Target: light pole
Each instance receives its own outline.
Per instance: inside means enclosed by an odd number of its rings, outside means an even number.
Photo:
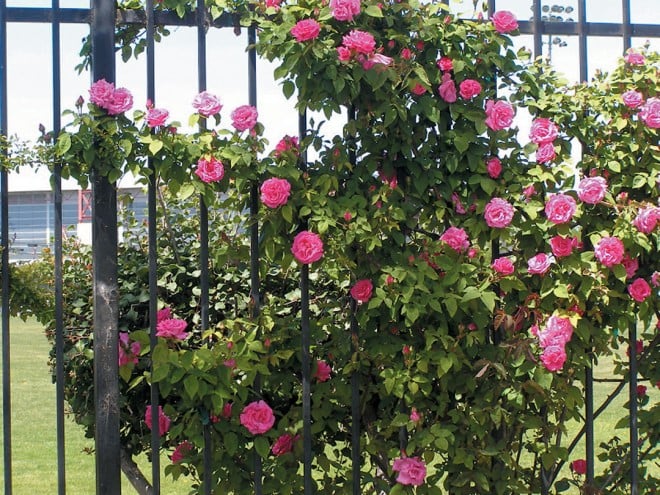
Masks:
[[[555,4],[551,5],[546,5],[542,6],[542,13],[541,20],[545,22],[574,22],[574,19],[569,15],[575,11],[575,8],[569,5],[564,5]],[[547,41],[541,43],[548,45],[548,62],[552,62],[552,49],[554,45],[559,48],[567,46],[567,42],[558,36],[553,36],[552,34],[548,34]],[[568,15],[570,17],[564,17],[564,15]],[[533,17],[529,20],[533,22]]]

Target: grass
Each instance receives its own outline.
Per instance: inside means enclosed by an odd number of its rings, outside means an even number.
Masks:
[[[11,323],[12,449],[12,482],[14,495],[57,494],[57,463],[55,391],[47,364],[49,345],[39,325],[30,321],[26,323],[15,319]],[[89,453],[94,445],[93,439],[85,438],[82,428],[67,419],[65,429],[66,484],[68,493],[79,495],[93,494],[95,490],[95,469],[94,456]],[[616,430],[615,426],[625,411],[623,407],[628,395],[627,387],[595,422],[596,446],[614,434],[627,439],[628,429]],[[187,495],[190,491],[184,482],[175,483],[165,476],[161,476],[161,488],[164,495]],[[596,409],[614,388],[615,383],[595,383],[595,407]],[[596,367],[595,378],[609,378],[613,376],[611,361],[603,361]],[[660,399],[660,392],[647,384],[650,397],[649,405]],[[127,494],[135,493],[131,485],[122,476],[122,493]],[[571,456],[571,460],[584,457],[584,441]],[[138,463],[149,478],[150,466],[145,459],[139,459]],[[573,423],[568,425],[569,441],[581,425]],[[567,462],[559,477],[570,476]],[[165,466],[170,461],[163,455],[161,466]],[[0,481],[4,483],[3,470],[0,462]],[[602,469],[597,462],[596,473]],[[655,466],[656,476],[660,469]]]
[[[49,345],[40,326],[35,322],[12,319],[10,328],[11,336],[11,363],[12,485],[14,495],[57,494],[57,458],[55,390],[47,363]],[[67,418],[65,426],[66,493],[86,495],[95,493],[95,458],[90,453],[94,446],[93,439],[85,438],[83,429]],[[161,476],[162,494],[184,495],[190,492],[182,483],[175,484],[168,478]],[[136,493],[129,482],[122,475],[122,494]],[[150,465],[143,458],[137,461],[149,479],[151,474]],[[4,485],[4,459],[0,467],[0,480]],[[170,461],[163,456],[162,467]]]

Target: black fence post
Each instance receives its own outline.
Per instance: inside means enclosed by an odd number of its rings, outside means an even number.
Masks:
[[[93,252],[94,316],[94,392],[96,425],[95,432],[96,474],[96,494],[101,495],[121,495],[121,482],[119,420],[118,339],[118,289],[117,256],[118,237],[117,230],[117,195],[115,187],[93,167],[92,171],[93,205],[92,232]],[[114,82],[115,74],[114,34],[115,30],[115,0],[93,0],[91,33],[92,45],[92,73],[94,81],[104,79],[109,82]]]

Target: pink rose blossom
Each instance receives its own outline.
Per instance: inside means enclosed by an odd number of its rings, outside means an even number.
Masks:
[[[323,243],[318,234],[308,231],[302,231],[295,236],[291,250],[296,260],[303,264],[310,264],[321,259],[323,255]]]
[[[347,62],[351,60],[352,54],[350,49],[344,46],[338,46],[337,49],[338,60],[341,62]]]
[[[375,38],[369,33],[358,30],[351,30],[348,34],[343,36],[342,41],[343,46],[355,53],[368,55],[374,52],[375,48]]]
[[[555,261],[553,255],[548,255],[544,253],[539,253],[528,260],[528,273],[533,274],[544,275],[549,269],[552,263]]]
[[[453,70],[453,62],[451,58],[444,56],[439,59],[436,64],[441,71],[449,71]]]
[[[346,211],[343,216],[343,217],[346,222],[350,222],[351,218],[352,220],[352,216],[351,212],[347,211]]]
[[[487,161],[487,171],[490,177],[496,180],[500,175],[502,171],[502,167],[500,159],[495,156]]]
[[[111,99],[107,103],[106,109],[109,115],[119,115],[129,110],[133,105],[133,97],[129,90],[125,88],[118,88],[114,90]]]
[[[189,335],[185,331],[188,325],[185,320],[174,318],[170,318],[161,321],[157,323],[157,329],[156,336],[170,339],[183,340]]]
[[[146,119],[147,126],[151,128],[163,126],[165,125],[169,114],[168,110],[157,108],[149,108],[147,112]]]
[[[503,34],[508,33],[514,31],[518,28],[518,23],[516,18],[514,14],[508,11],[503,11],[494,12],[492,17],[492,21],[495,28],[498,33]]]
[[[512,205],[502,198],[495,198],[491,199],[485,208],[484,213],[485,220],[489,227],[496,228],[503,228],[509,225],[513,218],[515,211]]]
[[[645,397],[647,393],[647,388],[645,385],[639,384],[641,385],[637,385],[636,390],[636,395],[639,397]]]
[[[652,274],[651,279],[651,281],[654,287],[660,287],[660,272],[656,271]]]
[[[193,447],[192,443],[186,440],[177,445],[171,456],[171,460],[173,464],[178,464],[192,451]]]
[[[108,82],[104,79],[100,79],[92,84],[89,90],[90,102],[106,110],[114,92],[114,84]]]
[[[510,275],[514,273],[515,269],[514,265],[510,258],[506,257],[501,257],[494,260],[491,266],[495,272],[501,275],[505,276]]]
[[[545,143],[538,146],[536,153],[536,161],[541,164],[552,162],[556,158],[556,154],[554,146],[552,143]]]
[[[261,196],[261,201],[270,208],[276,208],[287,203],[290,194],[291,186],[289,182],[285,179],[277,178],[269,178],[260,186]]]
[[[318,359],[316,362],[316,369],[313,376],[318,382],[324,382],[330,379],[331,375],[332,367],[323,360]]]
[[[119,332],[119,360],[118,364],[120,367],[125,365],[138,363],[138,357],[141,350],[141,344],[136,341],[130,343],[128,332]]]
[[[360,0],[330,0],[330,8],[333,16],[336,20],[343,21],[352,21],[360,12]]]
[[[529,137],[532,142],[539,145],[553,142],[557,138],[559,130],[556,124],[547,118],[537,118],[532,123]]]
[[[607,182],[605,178],[596,176],[596,177],[582,178],[577,188],[578,198],[582,201],[589,204],[597,204],[603,200],[607,191]]]
[[[410,60],[413,56],[413,55],[412,51],[408,48],[403,48],[400,55],[402,59],[406,60]]]
[[[297,156],[299,153],[299,142],[298,137],[286,135],[276,144],[274,152],[275,157],[280,157],[284,153],[289,152],[293,152]]]
[[[464,229],[455,227],[450,227],[440,236],[440,240],[445,243],[454,250],[458,252],[462,252],[469,248],[469,244],[470,246],[468,235]]]
[[[555,224],[561,224],[569,222],[572,218],[576,211],[576,203],[573,197],[562,193],[558,193],[551,196],[546,203],[545,208],[545,213],[548,220]]]
[[[361,62],[362,66],[365,70],[369,70],[377,65],[388,66],[393,62],[393,59],[380,53],[374,53],[365,58],[362,54],[358,58]]]
[[[418,457],[402,457],[394,460],[392,467],[393,471],[397,471],[398,473],[396,480],[399,483],[403,485],[408,485],[419,486],[424,483],[426,475],[426,467],[423,461]]]
[[[631,258],[627,253],[622,260],[622,264],[626,272],[626,278],[632,278],[635,274],[639,267],[639,261],[635,258]]]
[[[163,408],[159,404],[158,409],[158,426],[159,434],[162,436],[166,434],[170,427],[171,421],[169,417],[163,412]],[[145,422],[150,431],[152,427],[152,406],[148,405],[146,409],[145,416]]]
[[[160,310],[157,311],[157,323],[167,319],[171,319],[171,308],[167,307],[165,307]]]
[[[262,400],[249,403],[240,414],[240,423],[253,435],[261,434],[265,433],[271,429],[275,422],[275,417],[272,410],[268,404]]]
[[[373,285],[370,279],[362,279],[357,281],[350,290],[350,293],[353,298],[354,299],[359,302],[367,302],[372,297]]]
[[[506,101],[500,100],[492,101],[494,100],[487,100],[485,111],[487,117],[485,123],[491,130],[496,131],[508,128],[512,124],[515,113],[513,106]]]
[[[233,402],[228,402],[223,405],[222,416],[225,419],[230,419],[232,415]]]
[[[630,50],[624,57],[625,62],[631,65],[645,65],[645,59],[644,55],[634,51]]]
[[[414,406],[411,410],[410,416],[409,417],[410,421],[411,421],[415,423],[419,422],[421,420],[421,416],[418,412]]]
[[[206,91],[203,91],[194,98],[192,105],[197,111],[201,115],[208,118],[219,113],[222,108],[220,101],[217,96]]]
[[[566,257],[571,255],[576,241],[574,238],[560,236],[558,235],[550,239],[550,244],[553,255],[557,258]]]
[[[296,440],[301,437],[298,435],[293,435],[289,433],[286,433],[277,438],[270,451],[276,456],[280,456],[293,451],[294,444]]]
[[[566,360],[566,353],[564,347],[557,345],[553,345],[545,348],[542,353],[540,357],[541,361],[543,365],[548,371],[553,372],[560,370],[563,366]]]
[[[206,183],[219,182],[224,176],[224,167],[221,161],[212,156],[208,158],[203,157],[199,159],[195,171],[195,173],[201,181]]]
[[[271,7],[275,9],[275,10],[279,10],[280,6],[280,5],[283,0],[265,0],[265,4],[267,8]]]
[[[624,255],[624,246],[622,241],[615,237],[604,237],[599,241],[594,250],[595,256],[597,260],[607,267],[611,267],[619,264],[622,262]]]
[[[292,27],[290,31],[292,35],[298,42],[302,42],[312,40],[318,37],[320,32],[321,26],[317,20],[313,19],[305,19],[299,21]]]
[[[462,215],[466,213],[465,207],[464,206],[458,194],[459,193],[453,192],[451,198],[452,202],[457,213]]]
[[[454,103],[457,99],[456,86],[449,73],[445,73],[442,77],[442,82],[438,88],[438,92],[442,99],[448,103]]]
[[[256,125],[258,117],[258,113],[255,107],[248,105],[238,106],[231,114],[232,126],[239,131],[251,130]]]
[[[586,460],[582,459],[579,459],[575,460],[570,463],[570,470],[579,475],[583,475],[586,474],[587,469],[587,465]]]
[[[544,348],[554,345],[565,346],[571,339],[573,334],[574,328],[569,318],[566,318],[552,315],[548,320],[543,331],[538,332],[539,345]]]
[[[644,105],[640,107],[639,116],[640,120],[646,124],[650,128],[656,129],[660,128],[660,98],[654,97],[648,99]]]
[[[631,223],[641,232],[648,234],[654,231],[660,220],[660,207],[651,206],[647,206],[640,209],[636,217]]]
[[[532,183],[523,190],[523,196],[524,194],[525,198],[529,200],[536,192],[535,187]]]
[[[462,98],[467,99],[471,99],[480,94],[482,90],[482,86],[478,81],[471,79],[466,79],[460,83],[459,87],[459,91]]]
[[[427,91],[425,87],[419,83],[416,83],[411,90],[412,93],[418,96],[420,96],[426,92]]]
[[[642,302],[651,295],[651,289],[648,283],[645,279],[641,278],[636,278],[632,283],[628,285],[627,290],[631,297],[637,302]]]
[[[637,108],[643,104],[644,98],[642,93],[634,90],[629,90],[624,92],[621,97],[624,104],[628,107],[633,109]]]

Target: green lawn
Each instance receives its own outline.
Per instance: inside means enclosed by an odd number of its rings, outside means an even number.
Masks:
[[[57,494],[57,460],[55,386],[51,381],[47,360],[49,345],[40,326],[33,322],[26,323],[12,318],[10,329],[11,334],[12,440],[12,474],[13,494],[18,495]],[[86,495],[95,493],[95,469],[94,456],[89,453],[94,446],[93,439],[85,438],[83,430],[71,420],[67,420],[65,425],[66,475],[67,494]],[[162,494],[189,494],[185,486],[177,487],[164,475],[161,479]],[[122,476],[122,493],[127,494],[135,493],[132,487]],[[150,464],[141,461],[142,469],[150,479]],[[0,478],[4,484],[4,464],[0,464]],[[161,465],[169,462],[164,456]]]

